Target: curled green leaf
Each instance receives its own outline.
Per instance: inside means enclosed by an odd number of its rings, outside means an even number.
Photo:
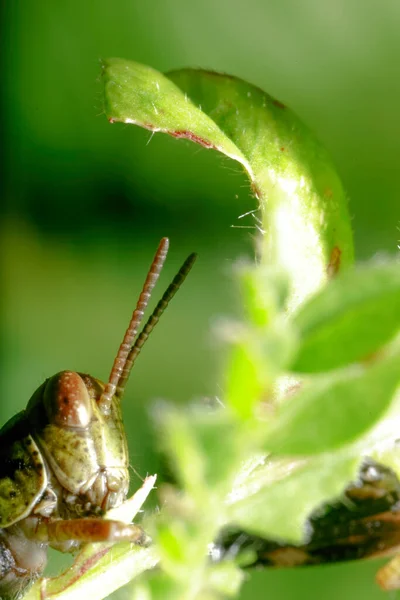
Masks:
[[[257,87],[234,77],[201,70],[184,69],[164,75],[150,68],[131,61],[115,58],[103,62],[103,76],[105,96],[105,111],[109,121],[135,124],[153,131],[167,133],[176,138],[186,138],[208,148],[213,148],[239,162],[247,172],[255,195],[259,201],[263,229],[265,233],[261,246],[262,262],[277,264],[289,272],[291,287],[289,309],[293,308],[322,285],[331,274],[352,263],[353,257],[352,237],[346,199],[341,183],[325,150],[298,118],[289,109]]]

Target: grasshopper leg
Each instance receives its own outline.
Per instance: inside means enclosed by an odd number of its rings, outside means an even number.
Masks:
[[[146,545],[150,543],[150,539],[140,526],[133,524],[126,524],[120,521],[95,518],[77,518],[79,519],[64,520],[49,519],[40,523],[37,533],[41,539],[45,540],[51,544],[72,541],[82,543],[109,542],[131,542],[141,545]]]

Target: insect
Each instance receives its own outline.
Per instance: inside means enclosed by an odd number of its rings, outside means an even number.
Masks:
[[[390,555],[400,551],[400,482],[392,470],[368,459],[361,467],[358,480],[348,486],[342,498],[333,504],[328,504],[318,510],[311,516],[307,525],[308,534],[306,543],[298,546],[287,544],[236,531],[225,531],[212,549],[211,554],[218,560],[225,557],[248,557],[246,567],[291,567],[331,563]],[[390,563],[379,570],[377,580],[381,587],[387,590],[400,588],[400,558],[395,556]]]
[[[129,460],[125,434],[121,416],[121,402],[132,367],[144,343],[170,301],[186,277],[197,255],[191,254],[186,260],[159,302],[139,335],[138,330],[146,307],[167,256],[169,241],[164,237],[159,245],[106,384],[89,375],[70,371],[63,371],[46,380],[34,393],[25,409],[10,420],[0,431],[0,597],[4,600],[18,597],[26,587],[41,575],[45,567],[48,545],[66,553],[78,549],[82,543],[104,541],[129,541],[144,545],[148,539],[145,533],[139,526],[100,518],[107,510],[120,505],[127,497],[129,482]]]

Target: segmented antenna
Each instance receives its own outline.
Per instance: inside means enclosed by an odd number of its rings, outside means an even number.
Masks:
[[[133,313],[128,327],[113,364],[109,379],[99,400],[98,405],[100,409],[104,414],[108,413],[111,405],[112,399],[116,392],[121,376],[124,371],[127,359],[129,355],[151,295],[151,293],[157,281],[165,261],[168,252],[169,244],[168,238],[162,238],[149,270],[135,309]]]
[[[196,253],[192,253],[185,261],[180,269],[158,303],[130,350],[126,360],[117,386],[116,393],[117,397],[122,397],[134,363],[148,337],[158,322],[162,314],[186,278],[194,263],[197,257]]]

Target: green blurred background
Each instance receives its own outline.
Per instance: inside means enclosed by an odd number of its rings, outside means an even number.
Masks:
[[[231,267],[239,256],[252,254],[253,224],[251,218],[238,221],[238,216],[255,206],[246,179],[237,166],[213,152],[128,126],[108,124],[102,112],[102,90],[98,79],[100,57],[119,56],[146,63],[160,70],[196,65],[235,74],[255,83],[294,109],[317,134],[332,153],[348,194],[359,260],[381,251],[396,253],[399,235],[400,65],[400,3],[396,0],[226,0],[212,1],[156,0],[146,3],[135,0],[50,2],[45,0],[2,2],[3,188],[1,235],[3,286],[1,422],[23,407],[36,387],[48,376],[64,368],[89,372],[102,379],[106,378],[144,276],[161,235],[171,236],[171,253],[157,293],[165,287],[183,259],[193,249],[199,253],[198,263],[138,361],[123,405],[132,463],[141,475],[161,469],[148,412],[152,400],[160,397],[183,403],[219,393],[220,348],[212,330],[221,315],[234,315],[239,303]],[[249,578],[242,592],[241,599],[384,598],[374,581],[377,562],[259,573]],[[249,225],[247,230],[231,225]],[[133,486],[141,481],[134,475]]]

